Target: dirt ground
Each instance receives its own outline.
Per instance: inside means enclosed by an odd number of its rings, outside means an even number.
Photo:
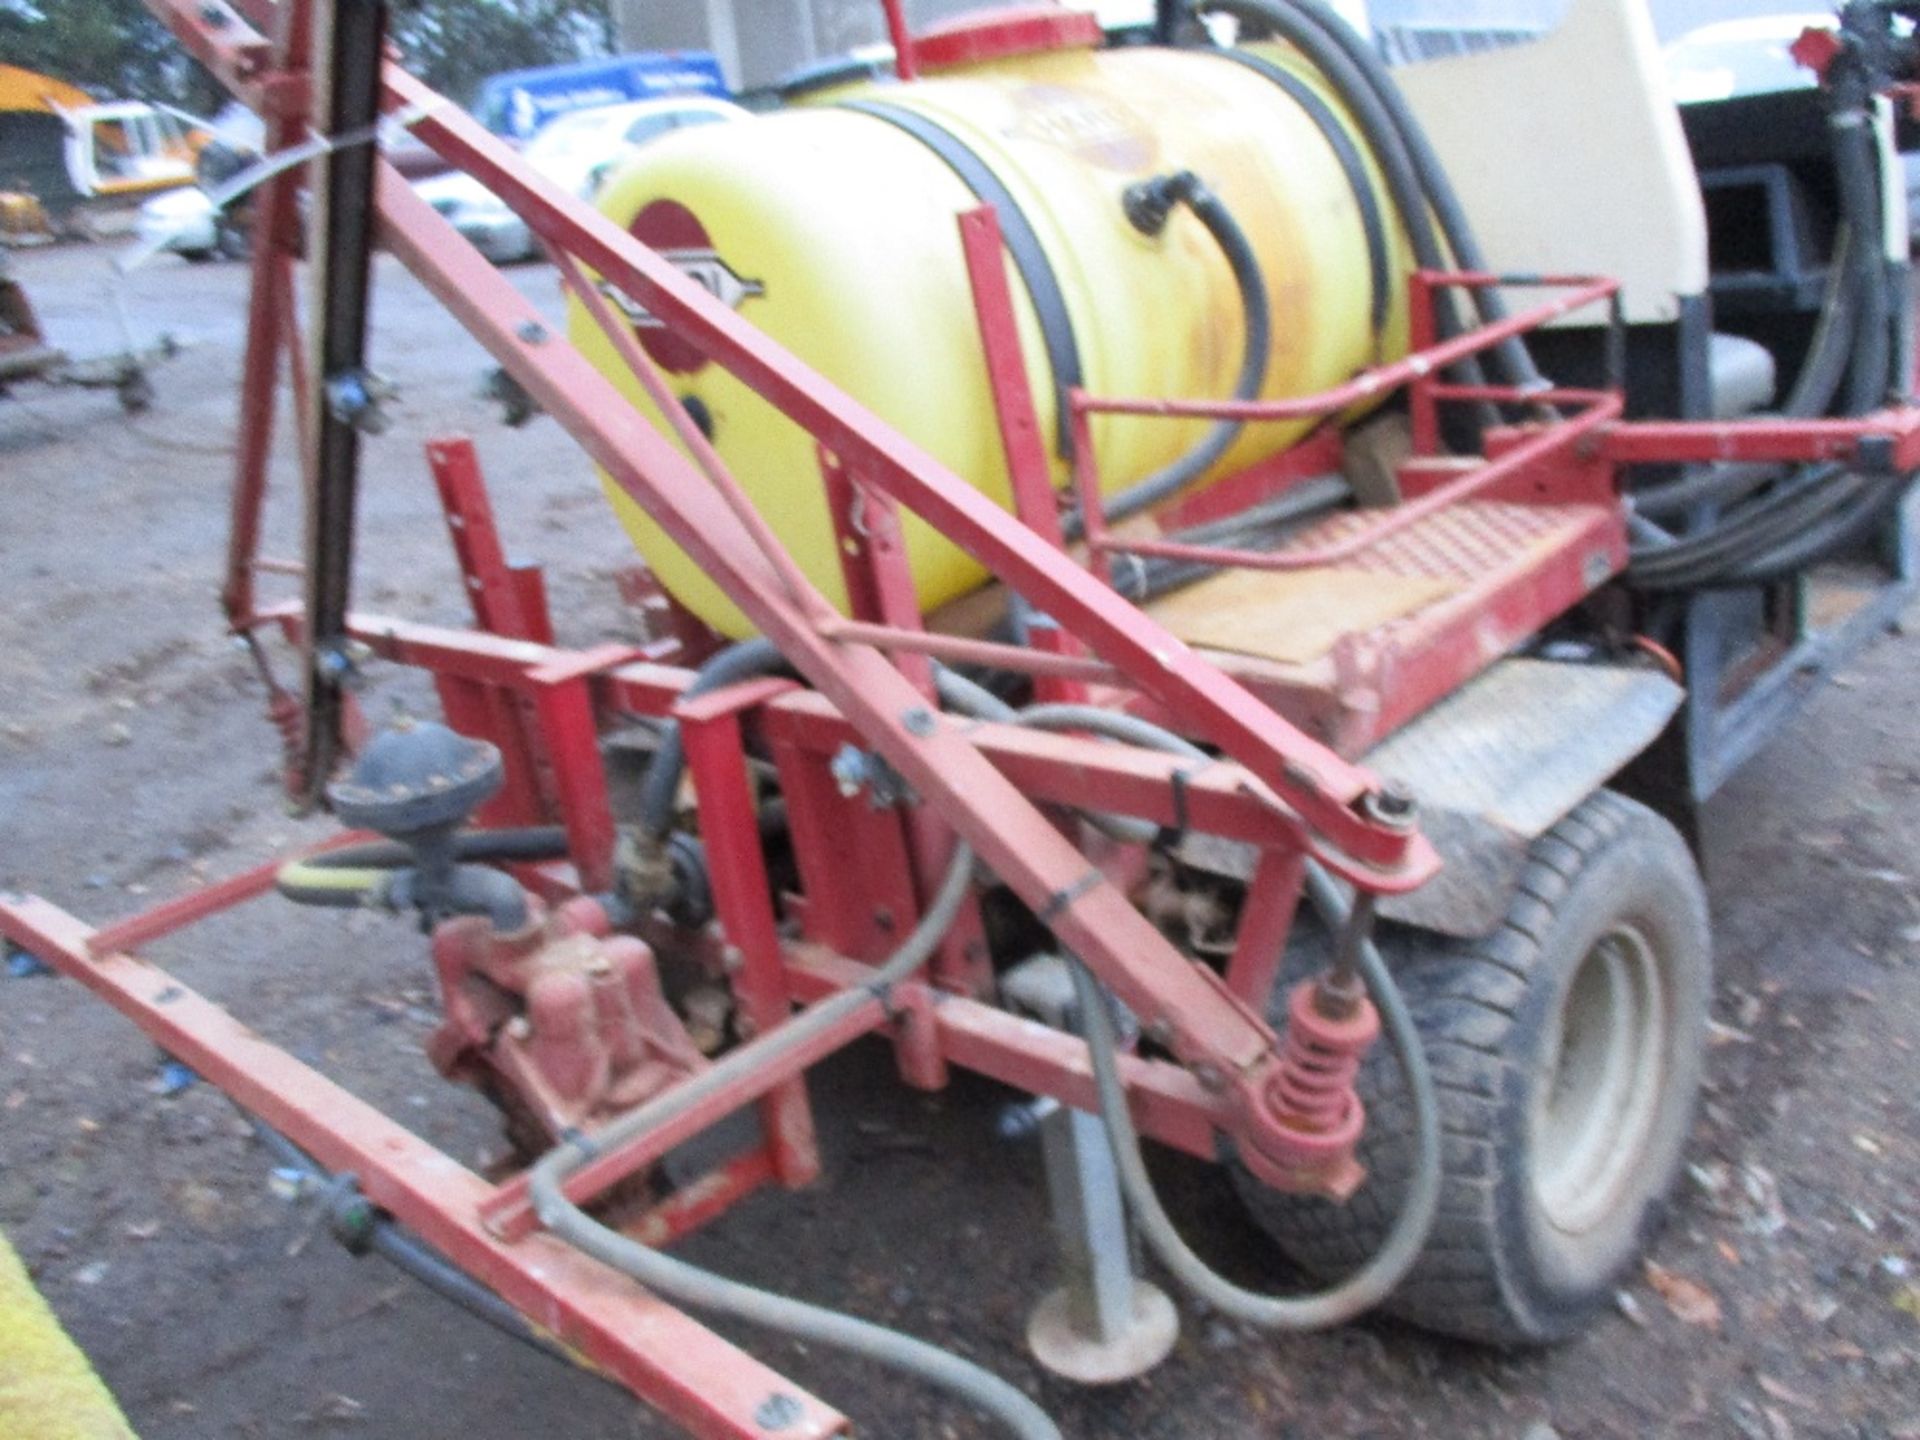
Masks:
[[[1377,1321],[1316,1338],[1259,1337],[1186,1304],[1179,1350],[1146,1381],[1094,1394],[1047,1379],[1025,1356],[1020,1333],[1050,1266],[1038,1153],[995,1132],[1007,1091],[976,1081],[929,1098],[897,1089],[884,1051],[855,1051],[818,1073],[828,1177],[807,1194],[761,1196],[687,1248],[701,1263],[913,1330],[987,1363],[1037,1394],[1073,1437],[1739,1437],[1920,1438],[1920,760],[1914,640],[1888,638],[1861,659],[1713,803],[1705,823],[1721,968],[1708,1095],[1672,1220],[1652,1250],[1673,1300],[1639,1274],[1588,1334],[1551,1352],[1501,1357]],[[154,1047],[71,982],[0,979],[0,1220],[147,1440],[223,1437],[657,1437],[671,1432],[629,1399],[512,1344],[371,1260],[353,1261],[269,1190],[269,1159],[209,1086],[166,1093]],[[122,915],[256,862],[325,824],[285,818],[250,667],[222,636],[216,604],[246,272],[162,258],[130,279],[126,309],[136,327],[172,329],[191,345],[158,375],[154,410],[125,418],[109,394],[22,390],[0,410],[0,886],[36,891],[96,921]],[[420,447],[429,436],[463,430],[478,437],[511,546],[546,563],[564,639],[581,643],[628,634],[608,576],[626,548],[585,465],[549,421],[512,433],[474,393],[484,358],[390,262],[380,263],[376,364],[402,387],[395,428],[368,448],[360,604],[453,623],[465,617]],[[432,1017],[425,947],[399,922],[299,912],[267,899],[152,952],[269,1036],[465,1160],[478,1161],[497,1134],[484,1104],[437,1081],[419,1048]],[[891,1376],[740,1330],[737,1337],[884,1437],[966,1436],[984,1427]],[[66,249],[25,254],[18,268],[55,338],[82,352],[116,341],[106,251]],[[1186,1220],[1239,1275],[1289,1279],[1213,1174],[1196,1166],[1172,1176]],[[425,702],[416,681],[382,675],[373,705]],[[550,271],[513,271],[530,296],[557,310]],[[293,554],[291,515],[277,513],[270,549]]]

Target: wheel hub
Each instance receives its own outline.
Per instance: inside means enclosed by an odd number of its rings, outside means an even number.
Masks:
[[[1586,1232],[1602,1222],[1632,1179],[1655,1122],[1666,1068],[1667,1001],[1655,950],[1638,930],[1624,923],[1605,933],[1579,962],[1566,991],[1545,1059],[1547,1082],[1539,1087],[1532,1126],[1532,1185],[1539,1205],[1553,1227],[1571,1235]]]

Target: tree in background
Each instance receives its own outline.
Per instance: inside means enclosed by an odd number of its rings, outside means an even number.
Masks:
[[[134,98],[172,103],[199,114],[213,113],[226,99],[215,81],[191,59],[139,0],[0,0],[0,59],[74,84],[99,98]],[[410,69],[436,88],[462,102],[469,99],[481,80],[499,71],[610,54],[612,31],[608,0],[393,0],[389,31]]]
[[[198,113],[208,113],[223,103],[220,88],[210,75],[189,59],[165,27],[135,0],[0,0],[0,59],[72,84],[100,99],[135,98],[168,102]]]
[[[597,57],[612,53],[613,31],[609,0],[394,0],[389,31],[410,69],[434,88],[463,104],[470,101],[484,78],[503,71]]]

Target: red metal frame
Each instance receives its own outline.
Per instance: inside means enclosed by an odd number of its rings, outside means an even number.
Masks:
[[[791,1009],[858,985],[909,928],[958,836],[1133,1008],[1169,1059],[1126,1057],[1122,1074],[1144,1134],[1210,1159],[1224,1134],[1258,1148],[1275,1134],[1264,1098],[1278,1050],[1264,1018],[1309,855],[1371,892],[1412,889],[1436,863],[1424,841],[1371,813],[1372,777],[1347,760],[1591,593],[1625,565],[1622,467],[1694,459],[1848,459],[1920,467],[1920,417],[1906,410],[1852,422],[1625,424],[1617,390],[1536,392],[1448,384],[1448,365],[1617,294],[1615,283],[1574,277],[1413,276],[1414,353],[1322,395],[1246,405],[1070,396],[1077,451],[1070,482],[1086,519],[1088,564],[1068,553],[992,210],[961,215],[957,243],[971,283],[1015,506],[1009,515],[803,366],[629,235],[532,176],[492,137],[391,64],[383,75],[388,108],[416,113],[419,137],[517,208],[547,245],[568,288],[677,429],[678,450],[388,167],[377,182],[381,239],[782,650],[812,686],[760,681],[684,701],[692,675],[631,646],[572,651],[556,644],[539,573],[506,562],[471,445],[437,439],[428,452],[479,628],[464,632],[357,614],[349,628],[375,658],[431,671],[452,724],[500,745],[508,776],[485,821],[564,825],[571,862],[522,872],[549,901],[610,887],[616,837],[599,744],[602,715],[675,716],[681,724],[718,916],[717,960],[749,1033],[781,1025]],[[537,1231],[520,1178],[489,1186],[127,951],[271,887],[265,866],[98,932],[35,898],[0,900],[0,933],[96,991],[161,1044],[328,1166],[358,1174],[368,1196],[638,1394],[701,1436],[760,1437],[752,1411],[777,1388],[805,1407],[794,1434],[843,1434],[845,1419],[675,1311]],[[567,1184],[584,1204],[742,1106],[758,1110],[761,1138],[631,1224],[646,1243],[668,1244],[765,1184],[803,1185],[819,1170],[804,1070],[862,1034],[890,1037],[907,1083],[937,1088],[955,1064],[1086,1109],[1095,1101],[1085,1045],[995,1009],[980,920],[970,913],[926,974],[874,999],[805,1051],[746,1077],[680,1121],[593,1157]],[[1280,420],[1337,416],[1408,389],[1416,450],[1396,507],[1340,517],[1276,551],[1219,550],[1106,530],[1090,418],[1095,414]],[[1461,518],[1528,541],[1449,598],[1292,668],[1194,652],[1102,582],[1115,554],[1289,571],[1446,561],[1442,523]],[[851,614],[837,614],[783,550],[601,294],[601,284],[624,292],[813,433],[845,556]],[[293,300],[296,176],[276,177],[261,203],[224,606],[236,634],[302,641],[299,607],[261,605],[254,580],[287,568],[258,554],[279,359],[307,393]],[[1224,976],[1193,964],[1135,909],[1114,867],[1081,851],[1069,813],[1090,806],[1253,844],[1260,866]],[[1085,696],[1166,718],[1223,753],[1200,768],[1157,752],[945,716],[929,701],[930,657],[1027,671],[1044,694]],[[269,118],[272,145],[291,143],[305,126],[307,0],[239,0],[240,19],[195,0],[148,0],[192,51]],[[927,631],[918,614],[897,533],[901,511],[913,512],[964,546],[1047,623],[1027,649]],[[1441,342],[1430,320],[1439,288],[1516,283],[1564,292],[1505,321]],[[772,755],[797,852],[799,894],[773,897],[757,824],[748,745]],[[1486,401],[1535,418],[1488,433],[1480,457],[1440,455],[1440,406]],[[1213,519],[1310,474],[1297,458],[1230,481],[1173,513]],[[849,746],[884,760],[913,793],[906,804],[842,787],[832,763]],[[896,0],[887,5],[903,77],[915,54]],[[1322,463],[1338,444],[1329,426],[1303,451]]]

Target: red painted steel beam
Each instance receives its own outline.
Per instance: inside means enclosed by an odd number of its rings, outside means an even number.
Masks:
[[[788,687],[789,680],[762,678],[683,702],[675,708],[688,771],[693,783],[710,887],[732,954],[739,958],[729,977],[738,1008],[736,1027],[746,1040],[776,1029],[790,1014],[782,976],[783,952],[760,831],[757,792],[749,770],[740,714],[766,696],[768,686]],[[763,1141],[776,1174],[787,1188],[799,1188],[818,1178],[821,1164],[805,1081],[795,1077],[764,1093],[759,1109]]]
[[[1549,462],[1619,416],[1624,402],[1609,394],[1591,398],[1584,414],[1516,432],[1518,441],[1493,458],[1418,497],[1380,511],[1377,521],[1334,543],[1314,548],[1253,551],[1166,541],[1105,538],[1095,542],[1103,550],[1180,561],[1194,561],[1246,569],[1280,571],[1329,567],[1354,557],[1446,508],[1485,493]]]
[[[587,1205],[611,1187],[650,1166],[678,1146],[693,1139],[744,1106],[759,1101],[779,1088],[798,1083],[804,1071],[861,1037],[886,1026],[886,1008],[875,998],[771,1063],[763,1065],[693,1107],[623,1145],[602,1150],[570,1174],[561,1189],[577,1205]],[[528,1184],[524,1174],[500,1185],[481,1202],[480,1212],[489,1233],[506,1240],[518,1240],[537,1231]],[[770,1166],[776,1163],[772,1147],[767,1149]]]
[[[850,467],[944,533],[1192,726],[1194,733],[1223,747],[1292,801],[1328,841],[1326,858],[1368,889],[1426,877],[1437,863],[1424,841],[1369,822],[1354,807],[1375,785],[1371,777],[1293,728],[1260,701],[937,461],[883,424],[617,225],[532,174],[499,141],[470,119],[441,104],[420,119],[414,130],[432,148],[489,186],[551,242],[562,246],[678,331],[839,454]],[[497,305],[443,288],[427,272],[444,267],[467,273],[485,261],[446,255],[452,231],[425,225],[413,212],[425,207],[389,172],[380,201],[390,243],[470,326]],[[705,563],[715,547],[681,533],[669,514],[655,517],[817,686],[829,689],[786,624],[747,603],[764,581],[728,564],[719,574]],[[652,510],[684,463],[654,435],[646,445],[624,445],[626,463],[609,467],[620,483],[637,480],[634,496]],[[387,92],[396,107],[431,107],[439,97],[394,65],[387,67]],[[600,415],[608,434],[573,432],[600,459],[624,416]],[[844,653],[830,664],[839,683],[860,664]],[[510,372],[524,361],[524,344],[505,346]]]
[[[89,943],[91,953],[101,955],[133,950],[271,891],[280,870],[291,862],[380,838],[367,831],[346,831],[94,931]]]
[[[976,748],[1020,790],[1045,804],[1077,804],[1097,795],[1103,808],[1175,824],[1172,775],[1192,766],[1174,757],[1072,736],[969,721],[960,728]],[[350,631],[379,657],[486,684],[524,686],[526,674],[558,661],[567,652],[479,633],[366,614],[350,616]],[[1190,776],[1185,785],[1192,828],[1264,846],[1298,847],[1301,822],[1261,793],[1258,783],[1241,767],[1223,759]],[[797,689],[772,698],[756,713],[771,736],[826,755],[861,739],[859,731],[821,694]],[[691,670],[636,661],[593,677],[616,707],[641,715],[666,716],[695,676]]]
[[[1903,473],[1920,468],[1920,408],[1883,411],[1855,419],[1806,420],[1762,419],[1726,422],[1640,421],[1615,424],[1600,437],[1598,451],[1606,460],[1621,465],[1721,462],[1775,462],[1862,461],[1862,444],[1885,451],[1863,458]]]
[[[1089,413],[1253,421],[1316,418],[1375,402],[1389,393],[1575,311],[1611,297],[1619,288],[1618,280],[1590,278],[1576,282],[1568,294],[1515,313],[1496,324],[1478,327],[1454,338],[1413,353],[1392,364],[1368,370],[1345,385],[1311,395],[1266,401],[1186,401],[1159,399],[1098,397],[1075,392],[1072,403],[1077,410]]]
[[[693,1433],[711,1440],[765,1440],[753,1413],[776,1391],[793,1397],[803,1413],[782,1435],[825,1436],[847,1433],[847,1419],[687,1316],[650,1295],[626,1278],[549,1236],[534,1236],[515,1246],[498,1240],[481,1224],[481,1208],[494,1188],[447,1155],[266,1040],[156,966],[124,953],[90,955],[94,931],[48,902],[29,897],[0,904],[0,934],[80,982],[134,1022],[156,1043],[333,1171],[354,1173],[367,1197],[533,1320]]]
[[[269,39],[226,0],[145,0],[149,9],[226,89],[242,99],[258,98],[262,78],[273,53]]]
[[[983,861],[1145,1020],[1168,1033],[1170,1047],[1184,1060],[1241,1076],[1272,1059],[1273,1032],[1212,973],[1193,965],[970,743],[965,726],[939,714],[882,653],[868,648],[839,646],[821,636],[785,593],[782,579],[690,462],[625,401],[611,380],[553,334],[516,288],[469,245],[388,166],[382,165],[376,199],[387,245],[728,595],[943,818],[972,844]],[[1334,868],[1367,888],[1405,889],[1424,880],[1437,863],[1423,842],[1400,848],[1398,868],[1374,870],[1322,845],[1315,847]],[[1297,734],[1268,709],[1167,637],[1181,652],[1263,716],[1260,729]],[[495,143],[467,122],[452,117],[444,125],[474,132],[490,157]],[[1020,529],[1014,520],[968,489],[1000,526]],[[1060,554],[1027,535],[1049,564],[1072,565]],[[1141,617],[1110,591],[1099,591],[1106,602]],[[1355,831],[1375,831],[1337,805]],[[613,228],[594,214],[580,224]]]
[[[1007,263],[997,213],[990,204],[961,214],[958,223],[1015,511],[1026,526],[1055,546],[1065,548],[1057,498],[1053,487],[1051,466],[1036,414],[1006,267]]]
[[[929,998],[928,1018],[943,1056],[950,1062],[1036,1095],[1049,1095],[1079,1110],[1096,1112],[1099,1101],[1085,1041],[1032,1019],[960,997],[928,995],[924,986],[907,985],[895,991],[896,1008],[911,1010],[918,995]],[[1230,1102],[1207,1093],[1187,1070],[1167,1062],[1123,1054],[1119,1067],[1136,1125],[1144,1136],[1205,1160],[1217,1160],[1217,1136],[1233,1124]],[[799,947],[787,970],[794,999],[806,1004],[851,985],[862,984],[869,968],[809,947]]]

